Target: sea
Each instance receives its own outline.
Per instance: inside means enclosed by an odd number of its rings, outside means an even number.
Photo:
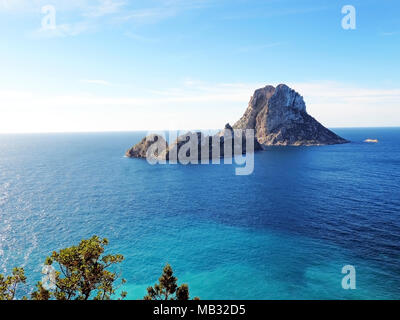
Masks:
[[[120,253],[126,257],[117,270],[128,282],[120,289],[128,292],[127,299],[142,299],[148,287],[157,281],[166,262],[171,264],[179,284],[188,283],[191,297],[203,299],[400,299],[400,128],[342,128],[333,130],[352,143],[340,145],[309,147],[273,147],[254,155],[255,168],[251,175],[235,175],[236,164],[206,165],[183,164],[152,165],[142,159],[124,158],[125,151],[143,138],[147,132],[43,134],[0,134],[0,273],[9,274],[14,266],[25,267],[28,283],[19,288],[18,295],[28,295],[36,282],[40,280],[44,259],[53,251],[76,244],[82,239],[96,235],[110,239],[107,253]],[[354,289],[342,285],[347,274],[342,272],[344,266],[353,266]],[[366,138],[379,139],[379,143],[364,143]]]

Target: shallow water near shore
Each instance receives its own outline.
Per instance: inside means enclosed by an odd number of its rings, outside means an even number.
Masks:
[[[399,299],[400,292],[400,128],[395,128],[335,129],[340,136],[353,141],[349,144],[320,147],[290,147],[272,148],[255,154],[255,172],[248,176],[236,176],[233,165],[149,165],[145,160],[124,158],[124,152],[144,136],[144,132],[120,133],[74,134],[0,135],[0,272],[10,272],[13,266],[25,266],[30,286],[40,279],[41,264],[51,251],[66,247],[94,234],[110,239],[109,251],[124,254],[126,259],[121,266],[123,277],[127,279],[128,298],[140,299],[146,294],[146,287],[156,282],[166,261],[172,265],[180,282],[188,282],[191,295],[206,299]],[[344,290],[341,286],[343,265],[353,265],[357,272],[357,290]],[[367,138],[380,140],[375,144],[362,143]]]

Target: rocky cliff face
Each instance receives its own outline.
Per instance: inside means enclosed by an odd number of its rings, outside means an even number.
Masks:
[[[266,146],[280,145],[283,146],[318,145],[339,144],[348,142],[323,126],[307,113],[305,103],[302,96],[292,89],[285,85],[281,84],[275,88],[273,86],[269,86],[256,90],[254,94],[251,98],[247,109],[242,117],[233,127],[235,129],[254,129],[257,140],[261,145]]]

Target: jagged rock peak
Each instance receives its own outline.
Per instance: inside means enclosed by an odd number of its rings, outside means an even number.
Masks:
[[[274,95],[270,98],[274,99],[278,99],[282,107],[292,108],[296,109],[300,111],[306,111],[306,106],[302,96],[294,90],[284,84],[281,84],[277,86]]]
[[[267,105],[269,100],[275,92],[275,87],[271,86],[272,85],[267,85],[266,87],[255,90],[254,94],[251,98],[247,108],[244,115],[238,122],[234,124],[233,129],[254,129],[256,122],[256,118],[259,112]]]
[[[284,84],[280,84],[276,88],[270,85],[256,90],[250,100],[248,107],[240,120],[232,128],[239,129],[254,129],[256,133],[256,137],[259,143],[265,146],[274,145],[320,145],[346,143],[348,141],[338,136],[323,126],[306,112],[306,105],[302,96],[294,90]]]

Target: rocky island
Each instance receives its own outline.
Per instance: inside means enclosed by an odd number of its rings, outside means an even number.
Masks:
[[[298,93],[283,83],[275,87],[268,85],[255,91],[243,116],[231,127],[228,123],[224,129],[214,136],[205,136],[200,132],[189,132],[179,137],[169,146],[162,136],[154,134],[147,137],[126,152],[126,156],[137,158],[146,158],[147,151],[156,141],[163,146],[156,151],[157,158],[168,160],[172,155],[180,152],[192,135],[197,135],[198,151],[194,156],[200,159],[202,147],[207,146],[209,158],[213,158],[212,149],[218,141],[219,149],[218,156],[224,156],[224,143],[234,143],[236,137],[233,133],[235,129],[253,129],[255,134],[253,150],[262,150],[269,146],[315,146],[341,144],[349,142],[325,127],[307,113],[303,97]],[[243,153],[247,153],[247,147],[244,141],[242,146]],[[225,133],[231,133],[231,139],[229,135]]]

